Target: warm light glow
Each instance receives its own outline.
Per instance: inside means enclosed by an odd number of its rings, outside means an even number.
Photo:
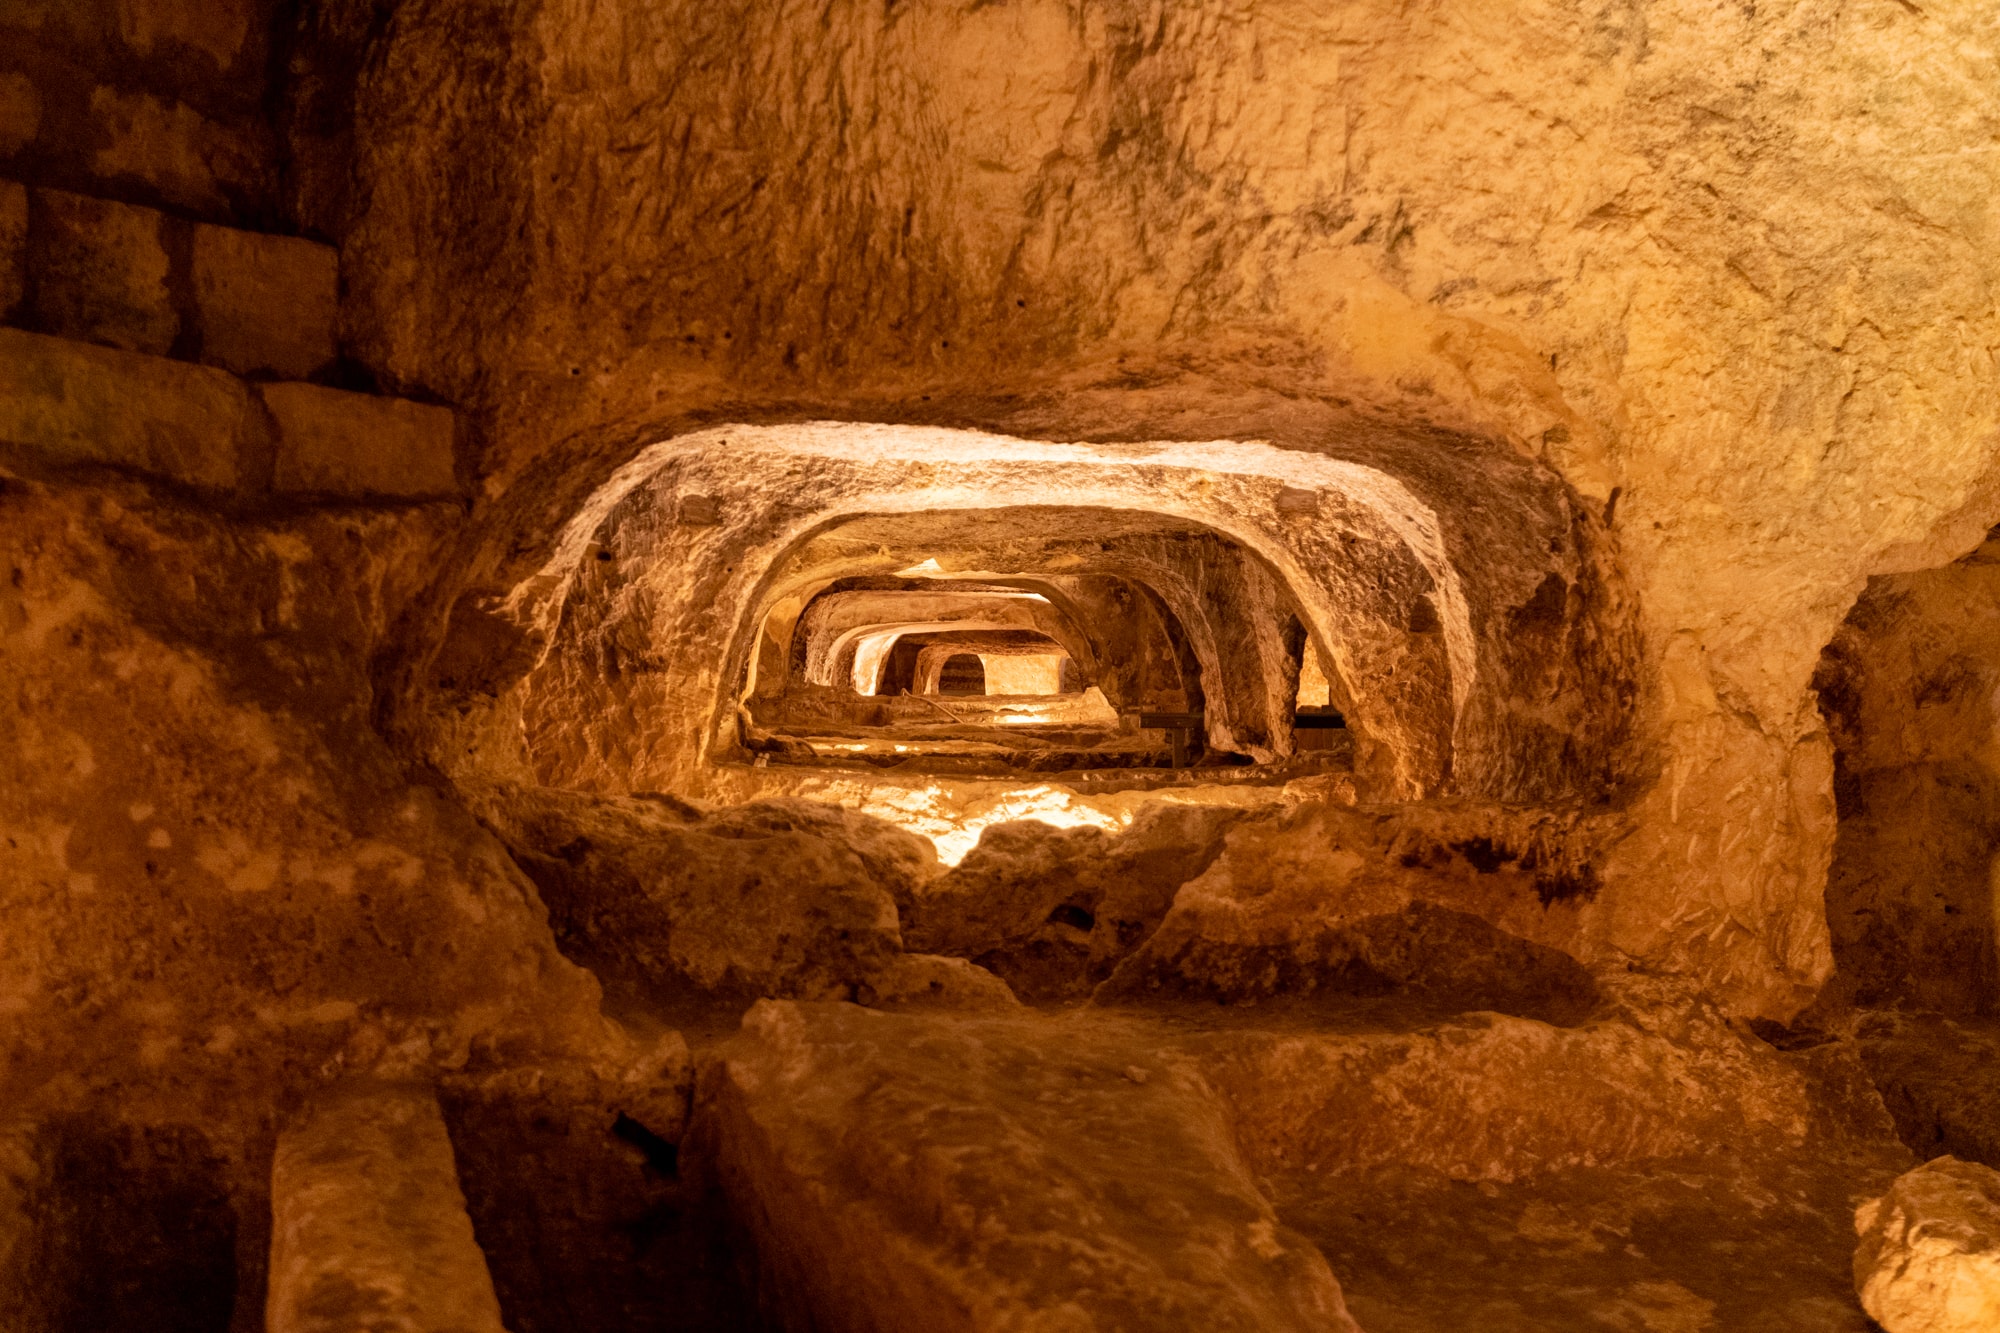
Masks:
[[[875,696],[881,677],[883,664],[904,632],[900,627],[889,632],[867,635],[859,640],[855,653],[852,681],[855,692],[865,696]]]
[[[1012,655],[1004,654],[978,654],[985,671],[985,694],[1000,696],[1028,695],[1033,696],[1054,695],[1060,692],[1061,666],[1066,657],[1059,654]]]
[[[1308,639],[1303,654],[1296,702],[1299,707],[1328,707],[1331,703],[1331,688],[1315,645]]]
[[[1115,834],[1131,823],[1130,812],[1108,812],[1079,803],[1071,792],[1051,786],[1040,786],[1010,792],[984,809],[944,822],[947,826],[930,834],[943,864],[956,866],[975,845],[988,825],[1021,820],[1033,820],[1061,828],[1093,826]],[[922,795],[934,800],[944,795],[941,788],[933,784]],[[893,816],[864,805],[865,812],[893,820]]]
[[[1020,787],[984,778],[943,778],[907,785],[885,782],[878,776],[831,769],[735,766],[722,770],[728,785],[715,796],[734,804],[774,796],[792,796],[839,805],[878,818],[933,841],[943,865],[958,865],[988,826],[1013,820],[1036,820],[1063,828],[1093,826],[1112,834],[1125,828],[1146,805],[1162,802],[1256,809],[1289,806],[1305,800],[1353,804],[1353,791],[1345,776],[1302,778],[1279,785],[1241,784],[1176,788],[1170,793],[1139,790],[1083,792],[1047,784]]]

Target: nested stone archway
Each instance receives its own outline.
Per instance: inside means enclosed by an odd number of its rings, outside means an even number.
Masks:
[[[529,761],[544,782],[704,793],[724,766],[745,763],[739,709],[772,663],[784,663],[806,607],[841,580],[887,579],[918,592],[946,579],[1031,592],[1061,615],[1040,627],[1113,689],[1144,690],[1107,673],[1088,637],[1063,635],[1112,593],[1176,632],[1152,635],[1152,652],[1182,656],[1150,677],[1188,681],[1213,750],[1259,763],[1290,753],[1289,718],[1308,645],[1352,727],[1368,790],[1399,800],[1456,790],[1520,799],[1565,790],[1617,748],[1634,692],[1604,655],[1603,607],[1590,594],[1595,572],[1563,525],[1577,522],[1556,483],[1520,466],[1476,473],[1515,479],[1477,505],[1534,519],[1509,545],[1465,548],[1463,517],[1436,507],[1437,478],[1415,487],[1375,464],[1253,441],[1065,444],[938,428],[819,424],[713,428],[648,447],[596,491],[555,541],[549,560],[508,599],[509,614],[539,637],[541,659],[513,691]],[[1559,730],[1551,702],[1605,737]]]

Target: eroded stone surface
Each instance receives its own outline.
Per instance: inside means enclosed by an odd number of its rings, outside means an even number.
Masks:
[[[1942,1156],[1896,1179],[1886,1194],[1859,1207],[1853,1220],[1860,1239],[1854,1258],[1854,1284],[1868,1313],[1889,1333],[1972,1333],[2000,1326],[2000,1171]]]
[[[1221,849],[1223,835],[1242,813],[1226,807],[1157,803],[1143,808],[1127,830],[1113,837],[1091,827],[1060,830],[1036,821],[990,825],[961,864],[920,886],[904,909],[904,934],[908,947],[976,959],[1009,981],[1019,994],[1043,1000],[1079,996],[1109,974],[1114,964],[1146,940],[1166,914],[1180,886],[1204,871]]]
[[[592,967],[658,994],[685,994],[690,989],[739,996],[851,997],[854,986],[896,964],[903,950],[896,905],[936,870],[935,854],[924,841],[866,816],[801,801],[770,801],[711,812],[668,798],[602,798],[547,789],[493,789],[481,809],[541,887],[559,937]]]
[[[1566,1023],[1584,1018],[1598,998],[1594,983],[1574,955],[1587,947],[1579,921],[1591,888],[1578,871],[1588,863],[1577,844],[1587,836],[1563,819],[1515,819],[1498,812],[1367,812],[1310,804],[1297,810],[1240,821],[1206,871],[1181,887],[1157,930],[1110,975],[1104,997],[1166,995],[1246,1002],[1401,994],[1443,1009],[1493,1009]]]
[[[261,385],[257,393],[275,421],[277,435],[274,486],[280,491],[395,498],[442,496],[455,491],[454,418],[449,410],[417,403],[339,391],[301,382]]]
[[[985,968],[959,958],[911,952],[894,959],[855,986],[855,1001],[872,1008],[893,1009],[933,1008],[978,1011],[1006,1011],[1020,1008],[1020,999],[1006,981]]]
[[[746,1018],[743,1031],[702,1073],[695,1133],[753,1243],[763,1286],[786,1328],[862,1329],[1353,1330],[1334,1279],[1316,1250],[1281,1225],[1235,1150],[1225,1110],[1184,1062],[1159,1053],[1118,1024],[894,1016],[843,1006],[761,1002]]]

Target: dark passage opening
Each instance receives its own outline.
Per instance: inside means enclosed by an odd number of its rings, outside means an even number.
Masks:
[[[972,654],[961,653],[952,656],[945,663],[940,674],[938,693],[950,696],[981,696],[986,694],[986,680],[984,667],[980,658]]]

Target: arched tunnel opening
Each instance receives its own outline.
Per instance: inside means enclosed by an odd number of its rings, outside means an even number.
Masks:
[[[1262,766],[1267,778],[1339,765],[1349,755],[1321,744],[1302,763],[1295,728],[1339,732],[1345,727],[1296,598],[1273,570],[1214,530],[1144,511],[1014,506],[840,520],[784,559],[752,629],[756,642],[741,697],[742,747],[767,764],[867,763],[883,769],[996,776],[1120,769],[1136,777],[1149,771]],[[825,577],[825,571],[851,569],[863,551],[894,573]]]
[[[514,628],[510,675],[485,687],[456,776],[537,881],[563,944],[634,1011],[822,987],[880,989],[883,963],[843,943],[838,961],[686,954],[689,929],[667,930],[660,889],[606,895],[641,841],[690,839],[685,876],[724,876],[752,901],[775,868],[758,862],[809,840],[832,856],[775,920],[834,901],[890,905],[890,948],[971,961],[1029,1003],[1178,1003],[1176,995],[1271,1004],[1490,1007],[1571,1021],[1591,1008],[1576,932],[1594,888],[1596,806],[1578,796],[1620,762],[1632,695],[1584,517],[1530,467],[1479,477],[1489,528],[1455,534],[1432,506],[1381,469],[1259,443],[1060,444],[932,428],[811,423],[717,428],[653,445],[598,488],[553,536],[542,568],[455,625],[473,654]],[[1212,867],[1229,839],[1276,823],[1277,846],[1318,837],[1362,846],[1406,884],[1310,945],[1349,961],[1300,973],[1261,944],[1182,943],[1183,963],[1136,962],[1173,912],[1178,890]],[[1518,976],[1477,961],[1496,947],[1482,931],[1519,942]],[[666,965],[634,966],[633,937],[663,929]],[[851,898],[839,867],[859,855],[873,886]],[[1452,887],[1467,875],[1487,898]]]
[[[1605,846],[1620,824],[1603,795],[1634,767],[1629,728],[1637,696],[1629,627],[1594,517],[1537,467],[1485,453],[1452,485],[1407,482],[1386,468],[1253,441],[1063,443],[931,427],[808,423],[708,428],[644,448],[549,531],[544,557],[508,590],[461,602],[432,676],[454,719],[451,777],[534,882],[560,949],[603,985],[607,1014],[717,1042],[760,1000],[839,1001],[877,1012],[1130,1023],[1135,1037],[1242,1030],[1403,1032],[1500,1016],[1587,1046],[1606,1032],[1606,967],[1587,939]],[[510,664],[472,692],[447,684],[454,663],[478,658]],[[733,1150],[694,1131],[686,1162],[730,1160]]]
[[[1546,475],[1515,463],[1466,476],[1483,497],[1467,528],[1382,468],[1256,442],[1061,444],[934,428],[812,423],[715,428],[655,444],[597,488],[552,536],[544,563],[506,593],[463,600],[433,674],[449,682],[472,657],[511,663],[473,691],[480,696],[465,772],[530,772],[541,786],[598,792],[668,791],[697,801],[812,798],[885,819],[932,841],[947,864],[958,863],[990,825],[1017,819],[1118,832],[1153,798],[1278,810],[1306,797],[1372,804],[1452,797],[1576,808],[1632,764],[1630,642],[1583,518]],[[972,673],[947,667],[961,655],[979,661],[979,693],[964,692]]]

